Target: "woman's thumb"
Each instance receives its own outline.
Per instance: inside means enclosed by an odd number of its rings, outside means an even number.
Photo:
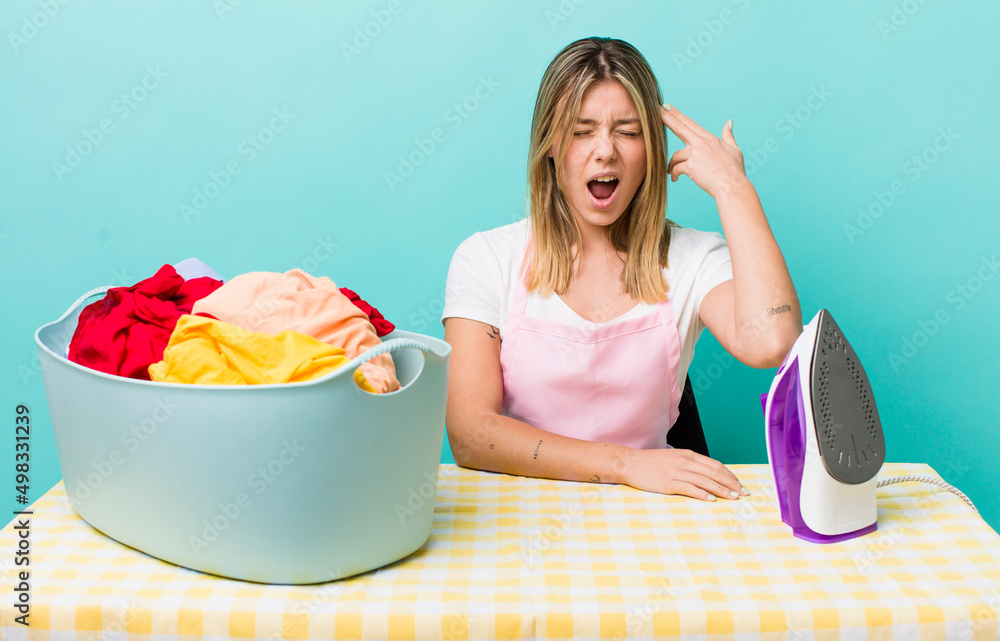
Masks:
[[[732,130],[733,125],[733,121],[731,118],[726,124],[722,133],[722,139],[727,142],[736,146],[736,142]]]

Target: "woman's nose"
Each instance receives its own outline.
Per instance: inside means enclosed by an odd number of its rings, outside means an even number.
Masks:
[[[594,145],[593,152],[597,160],[607,160],[613,157],[615,153],[615,144],[613,136],[610,132],[597,132],[592,140]]]

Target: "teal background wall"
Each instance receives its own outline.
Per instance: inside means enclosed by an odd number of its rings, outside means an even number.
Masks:
[[[525,162],[531,114],[542,71],[559,49],[581,36],[604,35],[626,39],[644,53],[657,73],[665,99],[717,134],[728,117],[796,285],[806,319],[828,307],[861,356],[874,388],[892,462],[926,462],[972,497],[994,529],[1000,526],[997,374],[1000,230],[995,184],[1000,94],[1000,7],[994,2],[765,3],[758,0],[724,0],[705,3],[551,0],[493,3],[382,1],[342,3],[205,1],[161,3],[12,1],[0,5],[0,253],[4,291],[0,415],[12,427],[17,403],[31,406],[32,500],[58,482],[60,475],[32,334],[86,290],[101,284],[131,284],[166,264],[197,255],[228,277],[251,270],[283,271],[298,266],[357,290],[403,329],[443,337],[440,319],[448,264],[456,246],[470,234],[514,221],[526,213]],[[759,395],[768,389],[774,370],[753,370],[731,360],[706,332],[690,369],[713,456],[728,464],[766,462]],[[713,201],[685,177],[670,186],[668,216],[686,226],[722,231]],[[13,479],[13,428],[0,446],[0,478]],[[453,461],[445,443],[441,461]]]

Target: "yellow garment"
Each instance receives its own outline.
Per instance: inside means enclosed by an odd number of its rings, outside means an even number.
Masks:
[[[351,302],[329,277],[314,277],[300,269],[293,269],[283,274],[270,272],[250,272],[235,277],[207,296],[195,302],[191,313],[204,313],[223,321],[257,332],[272,334],[290,330],[303,333],[326,343],[343,348],[348,359],[382,343],[366,314]],[[385,352],[359,367],[371,385],[380,393],[400,389],[391,355]]]
[[[300,332],[286,331],[274,336],[266,333],[254,332],[214,319],[192,315],[182,315],[171,335],[162,360],[148,367],[151,381],[198,384],[263,384],[300,382],[320,377],[348,362],[344,349],[326,344]],[[359,368],[354,371],[354,380],[364,390],[376,393]]]

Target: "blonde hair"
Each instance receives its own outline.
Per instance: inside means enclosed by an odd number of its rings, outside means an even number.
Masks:
[[[566,291],[571,281],[573,260],[570,253],[572,245],[580,243],[580,231],[559,182],[557,167],[562,165],[584,94],[591,84],[604,80],[616,80],[627,90],[639,113],[647,157],[646,174],[632,201],[618,219],[606,228],[607,237],[615,249],[628,254],[621,278],[628,294],[647,303],[664,301],[668,287],[661,270],[666,267],[671,228],[678,225],[665,218],[666,198],[666,137],[660,114],[662,100],[656,79],[647,61],[632,45],[617,39],[590,37],[571,43],[552,60],[542,78],[532,121],[528,162],[529,217],[532,233],[532,260],[525,279],[527,291],[536,291],[545,296]],[[548,156],[558,135],[561,141],[557,160]]]

